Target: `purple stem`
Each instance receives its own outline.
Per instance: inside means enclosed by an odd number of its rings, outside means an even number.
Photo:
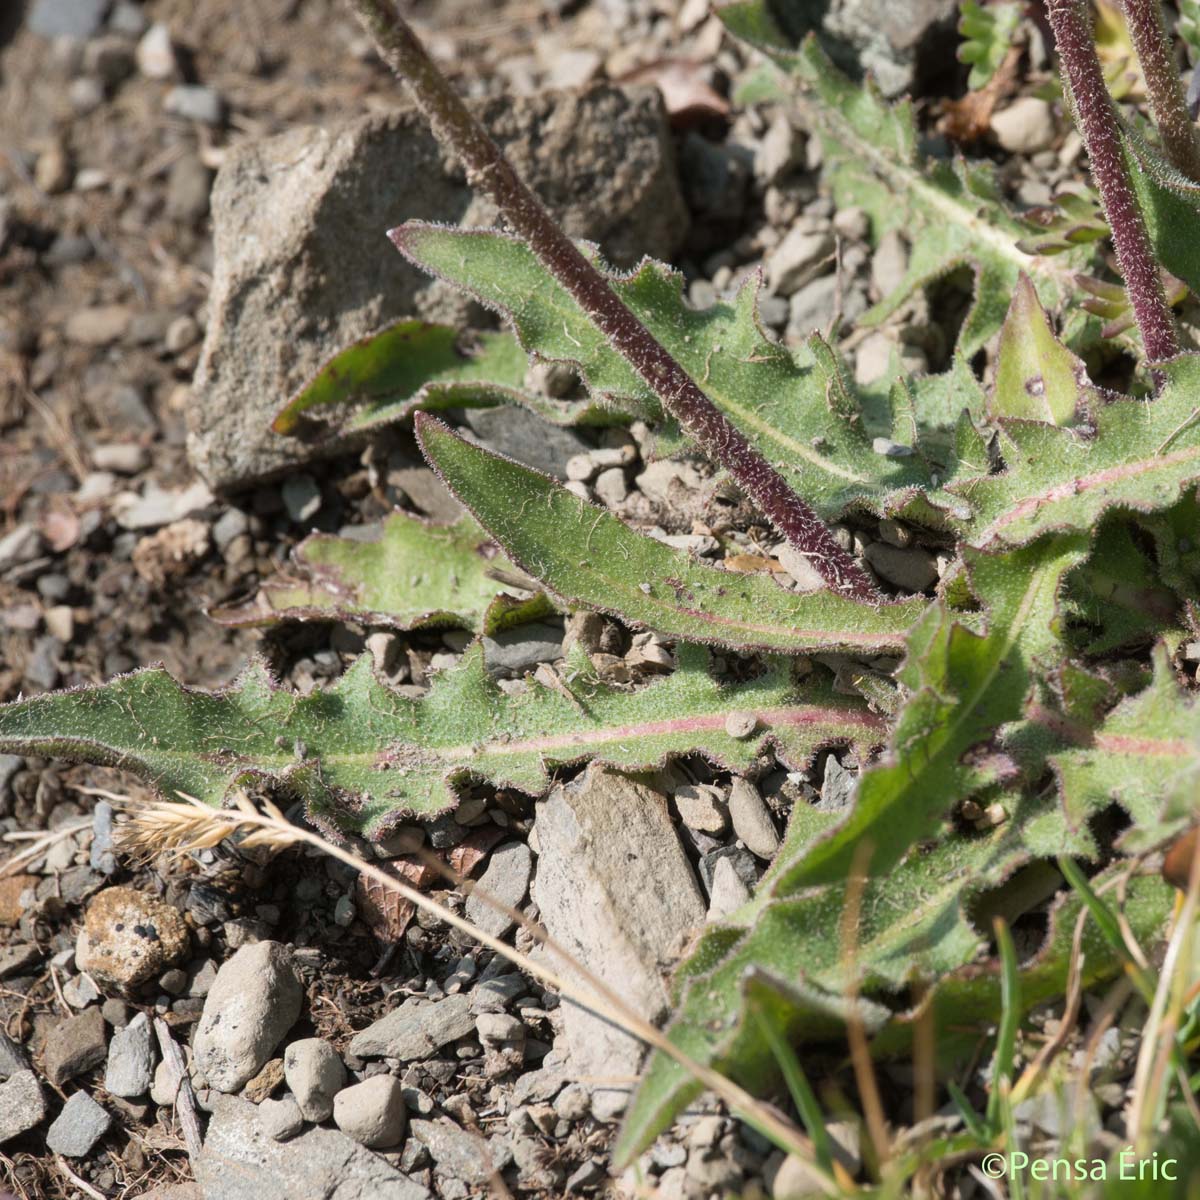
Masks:
[[[485,192],[551,275],[567,290],[614,347],[631,365],[702,448],[722,464],[796,550],[805,555],[831,588],[859,600],[879,600],[881,596],[867,572],[836,542],[830,529],[725,417],[686,372],[609,287],[603,276],[582,254],[520,178],[483,127],[467,109],[395,7],[394,0],[350,0],[360,20],[373,39],[383,60],[405,81],[438,139],[463,161],[470,183]]]
[[[1137,56],[1146,84],[1150,105],[1167,157],[1182,172],[1195,182],[1200,182],[1200,145],[1196,127],[1189,114],[1181,77],[1174,61],[1164,25],[1160,0],[1123,0],[1124,12]]]
[[[1116,113],[1104,80],[1094,41],[1087,0],[1047,0],[1048,13],[1069,86],[1076,118],[1111,231],[1118,262],[1147,356],[1153,361],[1163,361],[1179,353],[1176,332],[1143,216],[1128,172]]]

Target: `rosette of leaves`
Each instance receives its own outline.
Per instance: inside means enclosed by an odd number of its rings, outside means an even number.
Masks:
[[[1200,471],[1200,358],[1183,354],[1155,366],[1163,385],[1150,404],[1097,389],[1052,316],[1081,245],[1043,262],[1021,250],[983,175],[918,158],[910,114],[836,76],[812,43],[780,59],[862,160],[852,194],[869,206],[885,187],[921,212],[909,287],[963,263],[977,268],[976,299],[954,368],[940,379],[897,382],[882,413],[867,411],[833,349],[817,337],[795,353],[768,340],[757,322],[755,285],[700,314],[686,308],[674,273],[649,261],[629,276],[601,276],[591,247],[567,261],[625,314],[717,417],[727,441],[705,445],[738,478],[783,480],[819,519],[894,520],[945,556],[931,594],[863,597],[832,585],[804,593],[675,551],[536,472],[468,442],[427,411],[414,418],[424,455],[477,521],[445,531],[394,518],[382,543],[359,550],[321,540],[303,550],[305,600],[266,600],[289,618],[353,616],[402,629],[451,622],[487,630],[497,563],[568,609],[600,610],[674,642],[675,670],[639,688],[613,683],[576,647],[561,673],[540,673],[511,695],[492,680],[482,639],[418,699],[392,691],[363,656],[331,687],[302,697],[279,687],[259,662],[223,693],[183,688],[159,668],[0,707],[0,750],[109,763],[137,772],[162,792],[221,804],[236,787],[268,787],[300,796],[326,828],[382,836],[396,820],[447,812],[469,782],[542,794],[559,768],[593,759],[636,771],[697,751],[727,772],[749,773],[774,760],[803,771],[822,748],[850,748],[863,765],[847,811],[831,814],[797,803],[778,857],[747,907],[705,930],[673,983],[678,1009],[667,1032],[690,1055],[760,1089],[771,1082],[772,1056],[754,1012],[764,1009],[797,1041],[837,1036],[853,1006],[881,1055],[905,1048],[919,1007],[933,1009],[944,1052],[984,1036],[1002,1001],[983,914],[1044,916],[1049,932],[1021,972],[1026,1006],[1063,993],[1078,902],[1029,885],[1043,861],[1069,854],[1093,863],[1100,888],[1129,870],[1126,847],[1153,848],[1186,821],[1186,799],[1154,793],[1164,775],[1195,778],[1200,731],[1174,650],[1193,634],[1199,570],[1191,544]],[[448,408],[488,384],[517,389],[520,353],[576,368],[594,406],[687,425],[691,400],[638,363],[550,253],[509,235],[408,224],[392,234],[405,255],[504,312],[513,330],[464,365],[461,349],[415,335],[402,343],[442,347],[406,370],[363,346],[292,409],[296,419],[329,400]],[[671,1059],[655,1054],[627,1115],[619,1153],[629,1159],[669,1122],[698,1087]],[[1155,875],[1139,875],[1125,887],[1124,915],[1135,937],[1153,941],[1171,909],[1172,893]],[[386,563],[436,557],[463,577],[431,598]],[[985,395],[961,356],[999,331],[995,383]],[[1118,971],[1122,962],[1093,927],[1086,932],[1086,984]],[[732,679],[716,670],[708,645],[751,655],[758,666]],[[728,11],[731,26],[762,36],[765,10],[746,3]],[[1130,827],[1119,843],[1093,818],[1116,804]],[[339,572],[314,601],[321,564]],[[840,918],[852,906],[862,915],[843,937]]]

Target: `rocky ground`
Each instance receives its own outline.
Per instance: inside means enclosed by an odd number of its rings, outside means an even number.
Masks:
[[[308,691],[368,646],[393,685],[416,695],[465,648],[466,634],[401,634],[326,624],[260,633],[215,623],[206,611],[247,599],[308,531],[370,526],[397,505],[445,521],[456,511],[403,432],[331,460],[267,432],[270,416],[331,352],[394,317],[413,314],[482,326],[489,316],[408,268],[380,236],[407,216],[489,224],[494,216],[438,151],[337,0],[32,0],[0,14],[0,429],[0,699],[92,682],[159,660],[187,684],[221,686],[258,650],[288,685]],[[459,1198],[486,1193],[495,1173],[514,1196],[633,1194],[635,1175],[612,1180],[605,1151],[639,1060],[637,1046],[440,923],[384,904],[335,861],[293,850],[279,860],[222,849],[141,864],[114,850],[114,797],[142,794],[117,772],[0,757],[0,828],[23,856],[0,879],[0,1189],[19,1197]],[[617,264],[650,253],[684,270],[692,303],[702,307],[762,266],[764,325],[791,342],[842,314],[859,384],[877,383],[895,351],[911,370],[944,368],[956,293],[914,302],[885,332],[855,334],[852,320],[903,274],[908,247],[898,235],[869,251],[862,213],[833,210],[804,137],[768,107],[731,111],[730,88],[749,65],[700,0],[435,2],[415,7],[433,49],[573,234],[595,238]],[[665,1010],[662,974],[696,926],[741,904],[769,861],[792,803],[843,806],[856,762],[827,754],[804,776],[765,763],[755,784],[685,761],[645,785],[599,770],[584,772],[538,804],[510,793],[469,795],[450,818],[402,829],[369,852],[410,872],[422,843],[547,925],[591,970],[619,980],[651,1015]],[[569,486],[697,554],[776,556],[775,538],[698,463],[647,463],[641,431],[600,434],[547,428],[519,409],[466,414],[477,440],[569,480]],[[777,1151],[716,1109],[697,1108],[639,1164],[646,1195],[788,1195]],[[888,31],[868,3],[839,6],[839,34],[891,90],[944,88],[953,4],[914,4],[904,29]],[[595,616],[525,628],[488,645],[490,667],[508,688],[576,640],[630,682],[672,668],[670,647]],[[1075,168],[1079,142],[1047,103],[1027,97],[998,114],[992,143],[1013,196],[1032,205]],[[880,576],[899,590],[927,590],[938,578],[939,559],[890,524],[851,532]],[[486,907],[447,890],[441,897],[497,936],[526,937]],[[804,584],[806,568],[780,552],[771,569]],[[857,1135],[849,1125],[834,1132],[853,1166]]]

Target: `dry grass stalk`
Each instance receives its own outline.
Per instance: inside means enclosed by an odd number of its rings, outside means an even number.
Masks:
[[[824,1192],[835,1197],[841,1192],[834,1180],[816,1164],[810,1141],[772,1106],[756,1099],[730,1079],[689,1057],[602,983],[603,994],[594,994],[473,925],[470,921],[354,853],[290,823],[278,807],[265,798],[258,807],[245,793],[237,792],[233,808],[213,809],[195,798],[180,794],[185,803],[161,802],[138,806],[118,836],[123,850],[150,857],[163,852],[179,854],[212,847],[235,835],[241,848],[263,847],[275,852],[300,844],[312,846],[344,863],[508,959],[521,970],[549,985],[561,994],[673,1059],[746,1121],[790,1153],[803,1157]],[[586,968],[572,960],[573,968],[587,975]]]

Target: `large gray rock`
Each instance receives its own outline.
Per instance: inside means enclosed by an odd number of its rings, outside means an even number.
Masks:
[[[669,1005],[660,968],[678,953],[687,931],[704,922],[706,907],[671,821],[665,796],[625,775],[592,766],[581,778],[557,788],[537,806],[535,829],[540,852],[532,894],[551,938],[615,990],[646,1019],[656,1020]],[[573,1074],[586,1078],[629,1077],[637,1072],[643,1051],[638,1041],[564,998],[563,1012]],[[623,1104],[624,1094],[607,1088],[593,1100],[593,1113],[604,1104],[609,1115]]]
[[[193,1044],[194,1062],[211,1087],[226,1093],[238,1090],[260,1070],[299,1015],[302,1002],[302,987],[286,947],[276,941],[263,941],[243,946],[221,966],[207,997]]]
[[[255,1106],[237,1098],[223,1096],[215,1107],[195,1172],[205,1200],[431,1200],[431,1192],[343,1134],[331,1129],[314,1128],[282,1144],[273,1140],[263,1129]]]
[[[296,440],[270,433],[269,424],[282,404],[336,352],[391,320],[409,315],[460,322],[472,309],[457,293],[405,262],[385,239],[386,230],[412,218],[481,226],[496,224],[496,209],[467,188],[462,171],[440,150],[415,110],[362,117],[339,127],[301,128],[229,151],[212,191],[215,265],[207,334],[195,378],[189,442],[191,462],[213,487],[231,489],[278,473],[312,453]],[[687,228],[664,112],[656,89],[605,86],[585,92],[496,98],[474,105],[526,181],[536,189],[573,236],[595,239],[618,266],[633,263],[644,251],[667,258]]]

